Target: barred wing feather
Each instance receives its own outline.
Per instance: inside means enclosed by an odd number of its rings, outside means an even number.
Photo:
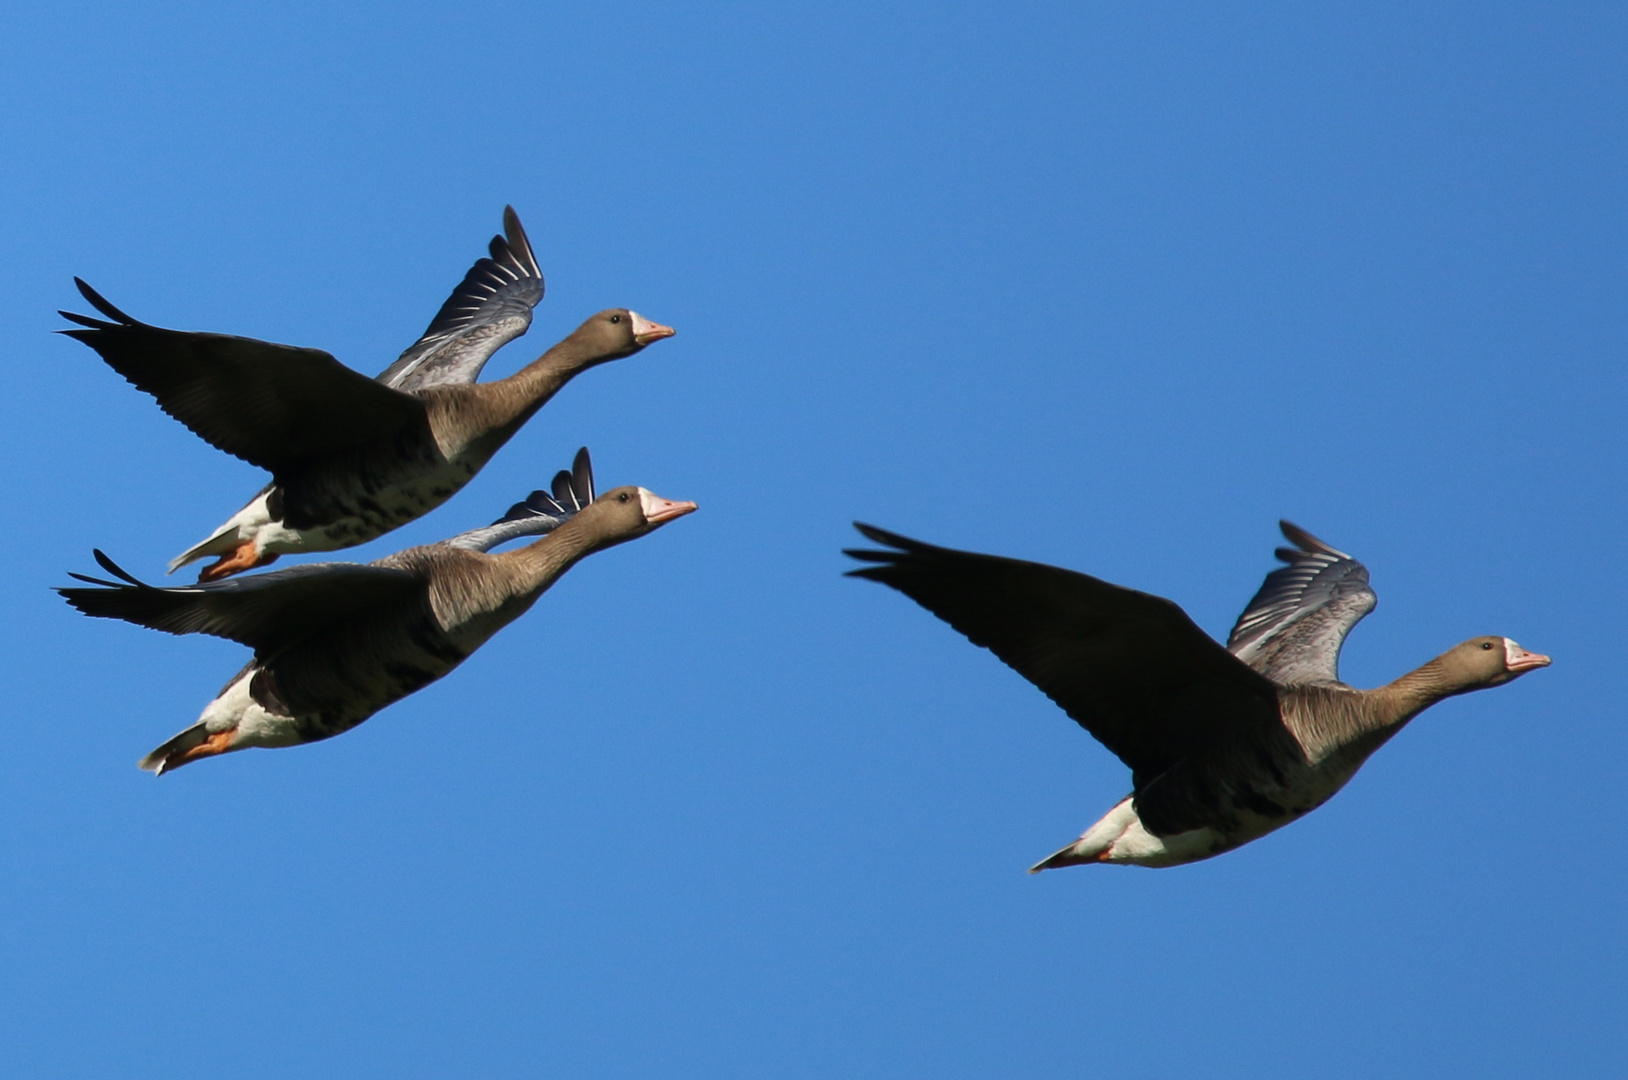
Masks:
[[[1227,649],[1257,671],[1283,685],[1338,683],[1338,656],[1347,634],[1377,603],[1366,568],[1353,557],[1334,548],[1285,520],[1279,527],[1294,547],[1279,547],[1274,554],[1287,565],[1271,572],[1238,620],[1229,637]]]
[[[385,386],[409,391],[437,385],[474,383],[489,358],[502,346],[524,334],[531,324],[533,308],[544,298],[544,279],[526,234],[512,207],[504,208],[505,235],[492,238],[489,257],[477,261],[439,311],[423,335],[377,378]]]

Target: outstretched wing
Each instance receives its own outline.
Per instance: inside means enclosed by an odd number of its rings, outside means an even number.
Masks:
[[[576,453],[571,471],[562,470],[554,477],[551,490],[535,490],[523,501],[515,504],[492,525],[462,533],[443,542],[447,546],[485,552],[498,545],[521,536],[539,535],[556,529],[593,501],[595,496],[591,462],[588,449],[584,446]]]
[[[119,580],[111,581],[78,574],[69,575],[94,587],[58,587],[58,591],[71,605],[89,616],[119,619],[174,634],[202,633],[247,644],[261,655],[272,654],[308,636],[327,631],[365,611],[381,612],[421,600],[427,593],[426,578],[410,571],[353,563],[308,564],[283,570],[189,586],[157,587],[138,581],[98,550],[93,553],[104,570]]]
[[[1187,758],[1208,754],[1221,744],[1282,742],[1275,686],[1228,654],[1171,602],[1058,567],[937,547],[857,523],[864,536],[896,550],[848,550],[852,557],[876,564],[849,573],[897,588],[1023,675],[1132,769],[1138,789]]]
[[[1287,565],[1271,572],[1238,620],[1228,639],[1228,650],[1263,675],[1285,685],[1338,683],[1338,656],[1349,630],[1376,606],[1377,598],[1370,586],[1368,571],[1361,563],[1285,520],[1279,526],[1294,548],[1278,548],[1274,554]]]
[[[216,448],[276,473],[348,448],[385,439],[415,427],[428,427],[424,406],[416,397],[389,388],[350,369],[326,352],[219,334],[176,331],[147,325],[120,311],[79,278],[74,279],[81,293],[108,321],[63,311],[62,315],[81,328],[60,331],[94,348],[111,367],[140,389],[154,396],[162,409]]]
[[[475,382],[486,362],[499,348],[525,333],[532,320],[532,310],[544,295],[544,279],[528,239],[512,207],[504,208],[505,237],[494,237],[490,243],[490,256],[475,263],[418,340],[378,377],[379,383],[405,391],[434,385]]]

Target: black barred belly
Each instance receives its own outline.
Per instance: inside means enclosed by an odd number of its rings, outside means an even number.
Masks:
[[[292,717],[303,742],[316,741],[337,735],[365,721],[379,710],[411,694],[455,669],[470,653],[449,642],[430,622],[411,627],[367,628],[350,635],[339,629],[263,662],[250,690],[257,701],[273,712]]]
[[[448,462],[431,440],[410,439],[386,452],[357,453],[287,477],[279,477],[270,512],[288,528],[301,532],[305,550],[333,550],[365,542],[418,518],[443,503],[469,482],[482,463],[466,456]]]

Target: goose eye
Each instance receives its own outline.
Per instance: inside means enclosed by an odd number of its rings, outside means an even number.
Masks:
[[[1491,650],[1493,646],[1491,643],[1486,643],[1484,642],[1481,647],[1484,650]]]
[[[610,321],[614,324],[620,323],[622,321],[622,317],[619,314],[611,316]]]
[[[619,502],[626,503],[629,499],[629,495],[625,492],[619,495]]]

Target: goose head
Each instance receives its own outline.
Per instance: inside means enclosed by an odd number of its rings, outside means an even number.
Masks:
[[[642,487],[624,486],[607,491],[577,515],[578,527],[586,531],[594,538],[596,547],[607,547],[640,537],[671,521],[695,511],[698,507],[694,501],[677,501],[665,499]]]
[[[1506,683],[1526,673],[1552,664],[1548,656],[1527,651],[1509,638],[1498,636],[1482,636],[1463,642],[1438,658],[1443,681],[1454,688],[1452,692],[1461,693]]]
[[[649,320],[635,312],[624,308],[614,308],[602,311],[589,318],[567,339],[588,354],[597,358],[600,362],[624,358],[634,354],[655,341],[672,336],[677,332],[672,328]]]

